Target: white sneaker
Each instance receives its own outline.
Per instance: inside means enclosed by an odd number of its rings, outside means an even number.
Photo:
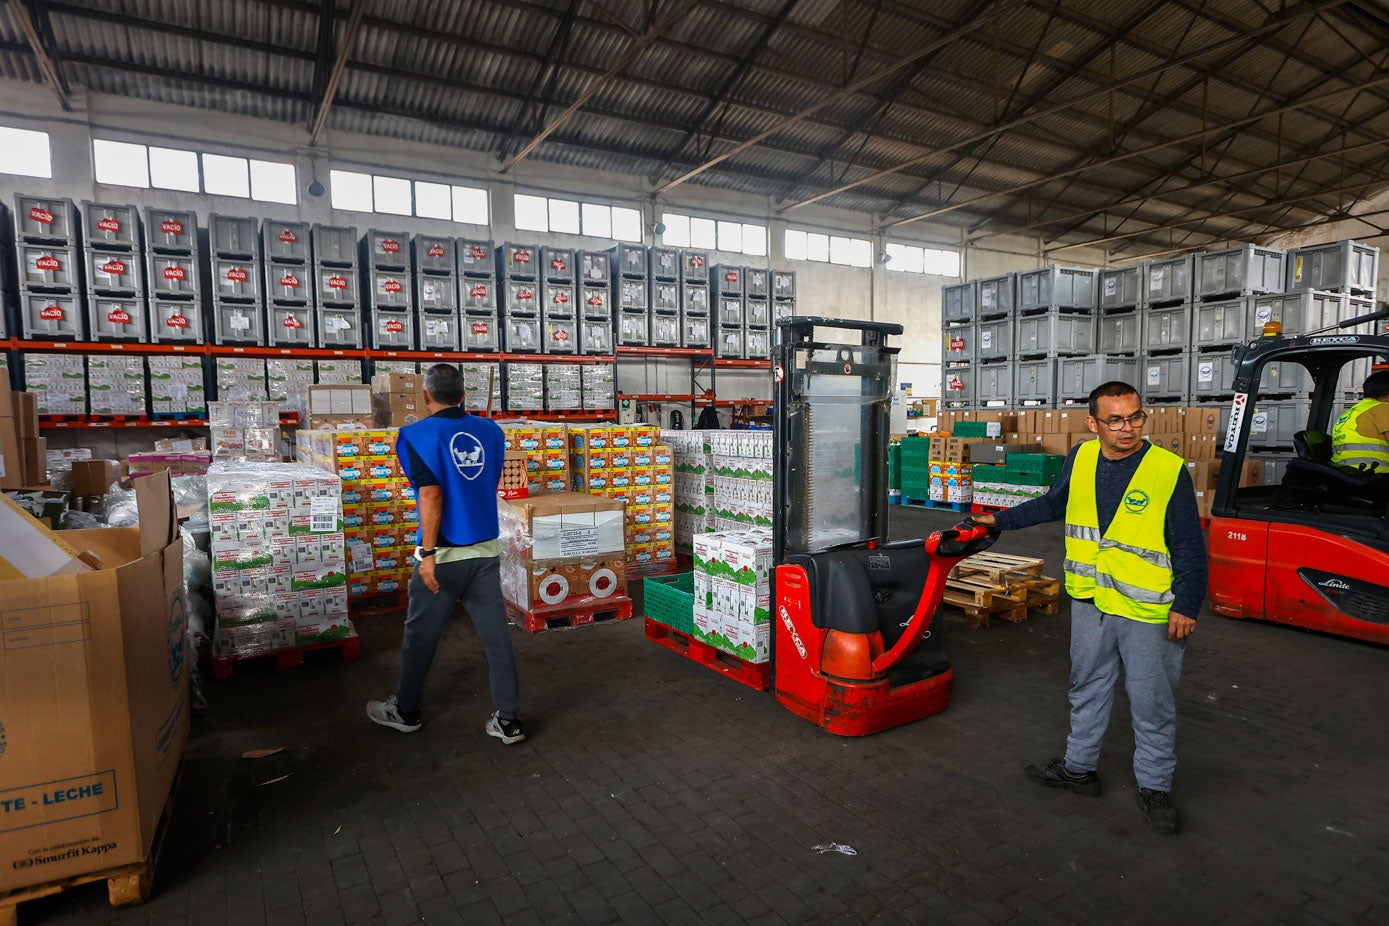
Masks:
[[[366,709],[367,717],[375,723],[405,733],[411,733],[421,729],[421,721],[417,720],[413,723],[407,723],[401,716],[397,707],[396,696],[392,695],[386,701],[368,701]]]
[[[505,722],[500,719],[498,711],[494,713],[485,726],[485,732],[490,735],[501,739],[504,744],[509,745],[522,741],[526,738],[519,719]]]

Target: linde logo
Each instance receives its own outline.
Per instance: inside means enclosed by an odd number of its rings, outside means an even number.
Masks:
[[[129,324],[132,318],[124,310],[116,309],[107,314],[107,321],[116,324]]]
[[[327,281],[327,287],[331,289],[337,289],[342,290],[347,288],[347,278],[337,275],[329,277]]]
[[[245,282],[248,278],[248,273],[245,268],[237,267],[230,267],[226,273],[226,279],[233,282]]]
[[[381,252],[394,254],[400,252],[400,246],[399,242],[393,239],[382,239],[380,243]]]
[[[1351,591],[1351,585],[1343,580],[1336,578],[1330,578],[1319,583],[1319,587],[1326,589],[1340,591]]]
[[[45,320],[60,320],[64,318],[65,314],[63,309],[57,305],[49,305],[40,310],[39,317]]]
[[[124,262],[119,260],[114,259],[108,261],[101,266],[101,271],[109,275],[124,275],[126,272],[126,266]]]
[[[53,213],[49,210],[38,207],[32,207],[29,212],[29,216],[30,220],[43,224],[52,225],[55,218]]]
[[[384,282],[383,287],[384,292],[393,294],[402,292],[402,284],[397,280],[389,279]]]
[[[798,653],[803,660],[808,659],[808,653],[804,644],[795,628],[788,611],[784,605],[778,606],[778,613],[785,627],[790,635],[792,642]]]
[[[182,281],[186,279],[186,271],[184,267],[177,265],[169,265],[164,268],[163,275],[164,279]]]
[[[1358,343],[1361,338],[1357,336],[1328,336],[1322,337],[1312,338],[1309,343],[1313,345],[1328,345]]]
[[[166,234],[179,235],[183,234],[184,230],[183,224],[179,221],[170,219],[162,221],[160,227],[161,231]]]
[[[278,236],[278,240],[285,243],[294,243],[298,241],[297,237],[291,229],[283,229]]]
[[[98,229],[105,232],[118,233],[121,227],[120,223],[116,218],[107,217],[100,219],[97,223]]]

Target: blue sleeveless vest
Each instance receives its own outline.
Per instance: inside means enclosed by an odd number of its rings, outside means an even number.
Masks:
[[[431,416],[399,429],[396,452],[404,472],[410,473],[409,449],[413,449],[439,480],[444,505],[439,534],[455,545],[466,546],[495,539],[499,536],[497,496],[506,446],[502,429],[490,419],[469,414],[461,418]]]

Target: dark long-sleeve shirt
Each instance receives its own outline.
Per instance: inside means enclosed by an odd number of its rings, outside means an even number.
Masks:
[[[1207,592],[1207,563],[1206,550],[1190,474],[1183,468],[1166,511],[1164,535],[1172,564],[1173,578],[1174,612],[1196,619]],[[995,523],[1001,530],[1012,530],[1064,519],[1069,495],[1070,478],[1078,447],[1072,449],[1065,461],[1058,481],[1044,496],[995,514]],[[1145,442],[1139,450],[1121,459],[1111,460],[1100,454],[1097,467],[1095,488],[1099,526],[1102,533],[1108,530],[1139,463],[1152,446]]]

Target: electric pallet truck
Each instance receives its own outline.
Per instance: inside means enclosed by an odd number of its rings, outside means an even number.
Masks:
[[[772,689],[783,707],[832,733],[857,737],[904,724],[945,709],[953,674],[943,649],[940,610],[947,574],[957,561],[992,546],[997,533],[969,521],[921,540],[887,542],[889,421],[898,348],[886,346],[887,336],[903,333],[901,325],[811,317],[782,318],[774,358],[774,561]],[[815,340],[815,328],[858,333],[858,343],[829,343]]]

